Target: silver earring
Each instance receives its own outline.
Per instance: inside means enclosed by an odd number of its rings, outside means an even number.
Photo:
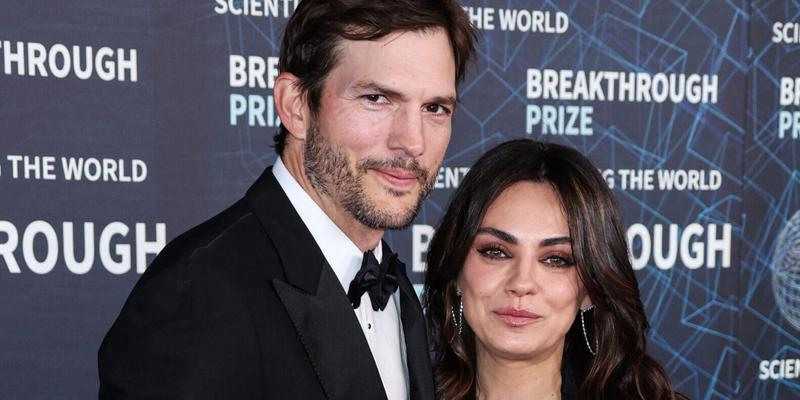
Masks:
[[[461,290],[457,290],[456,293],[459,299],[459,303],[458,318],[456,316],[455,307],[453,307],[452,314],[453,321],[454,325],[458,328],[458,333],[460,337],[462,332],[463,322],[463,302]]]
[[[596,355],[596,351],[592,349],[588,336],[586,328],[585,323],[584,313],[595,308],[594,304],[585,309],[581,309],[580,312],[581,324],[583,333],[587,347],[589,351],[592,355]],[[595,349],[598,345],[597,335],[595,335]]]

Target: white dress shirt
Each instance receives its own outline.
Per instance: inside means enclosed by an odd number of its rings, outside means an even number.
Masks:
[[[374,311],[368,294],[364,293],[359,307],[354,311],[367,341],[380,375],[385,390],[389,400],[408,399],[408,375],[406,359],[406,349],[400,317],[400,305],[399,294],[395,292],[384,310]],[[359,249],[313,200],[304,190],[289,172],[279,157],[274,164],[272,172],[298,214],[320,248],[326,260],[333,270],[346,293],[352,280],[360,269],[363,255]],[[379,263],[382,258],[382,243],[379,242],[373,252]]]

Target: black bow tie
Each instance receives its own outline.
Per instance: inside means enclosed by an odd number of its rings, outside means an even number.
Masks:
[[[360,306],[362,296],[365,292],[369,294],[373,310],[377,311],[385,308],[390,298],[398,287],[397,274],[396,270],[401,264],[394,253],[384,255],[383,262],[379,263],[372,251],[364,252],[361,267],[359,271],[351,282],[348,291],[348,297],[354,309]]]

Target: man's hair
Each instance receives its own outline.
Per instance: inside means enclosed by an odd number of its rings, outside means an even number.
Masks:
[[[474,57],[476,33],[467,16],[456,0],[303,0],[288,22],[281,45],[279,67],[280,72],[289,72],[298,77],[298,86],[308,103],[311,113],[316,117],[319,110],[322,91],[326,77],[338,62],[337,47],[341,39],[354,40],[375,40],[397,31],[425,31],[441,27],[447,33],[452,49],[456,67],[456,84],[463,80],[468,62]],[[276,152],[282,155],[288,130],[281,125],[274,139]]]

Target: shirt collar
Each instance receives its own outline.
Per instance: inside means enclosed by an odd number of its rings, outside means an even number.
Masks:
[[[328,263],[335,273],[346,292],[352,280],[361,267],[363,254],[358,248],[306,192],[289,172],[279,156],[272,168],[273,174],[294,208],[318,245]],[[376,258],[380,262],[382,258],[382,243],[379,242],[373,252]]]

